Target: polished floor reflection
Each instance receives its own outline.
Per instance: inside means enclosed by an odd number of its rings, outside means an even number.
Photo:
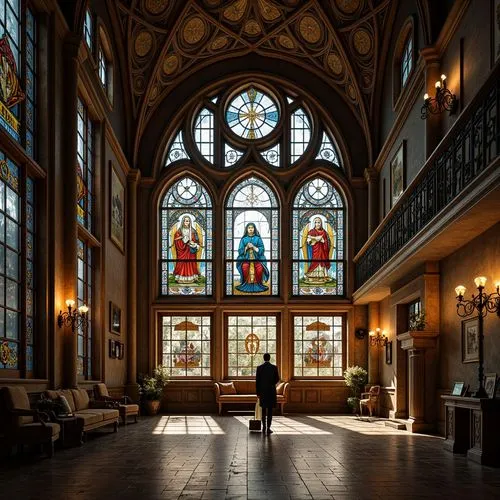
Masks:
[[[12,500],[135,499],[300,499],[474,498],[481,499],[500,498],[500,470],[481,466],[445,452],[439,437],[416,435],[386,427],[379,423],[348,416],[298,416],[274,417],[272,436],[248,432],[248,416],[164,416],[142,417],[139,424],[120,428],[117,434],[103,433],[92,438],[82,447],[56,451],[53,460],[25,456],[22,460],[14,459],[0,464],[0,498]]]

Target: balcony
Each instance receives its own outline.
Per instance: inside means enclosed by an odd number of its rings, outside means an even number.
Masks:
[[[379,300],[389,293],[390,286],[413,268],[429,260],[439,260],[469,241],[500,220],[500,118],[499,114],[500,96],[500,66],[497,66],[473,100],[462,113],[399,200],[374,232],[354,259],[356,266],[356,284],[355,301],[363,303],[373,300]]]

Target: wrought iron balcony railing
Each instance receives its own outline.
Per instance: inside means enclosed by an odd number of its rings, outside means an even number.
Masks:
[[[500,148],[500,118],[499,114],[500,84],[500,66],[496,66],[486,83],[467,107],[427,161],[417,176],[410,184],[401,198],[361,251],[361,255],[356,260],[356,284],[357,288],[363,285],[418,233],[457,198],[488,166],[498,156]]]

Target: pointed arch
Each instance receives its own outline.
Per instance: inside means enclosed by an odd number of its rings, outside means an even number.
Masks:
[[[346,247],[345,223],[346,219],[346,203],[343,195],[325,175],[317,174],[303,181],[297,190],[292,202],[292,294],[299,296],[345,296]]]
[[[225,291],[226,295],[270,295],[275,296],[279,294],[279,242],[280,226],[279,199],[271,185],[259,176],[250,173],[235,184],[227,193],[225,205]]]
[[[165,189],[159,200],[159,271],[160,295],[167,296],[208,296],[212,295],[213,244],[212,240],[213,230],[213,201],[206,187],[189,172],[173,180]]]

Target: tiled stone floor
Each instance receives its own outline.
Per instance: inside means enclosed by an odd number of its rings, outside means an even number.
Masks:
[[[484,467],[443,451],[441,438],[411,434],[347,416],[297,416],[275,417],[273,425],[275,433],[270,436],[247,432],[247,416],[172,416],[142,417],[139,424],[120,427],[117,434],[96,435],[81,447],[57,451],[52,459],[25,456],[22,460],[12,459],[0,462],[0,500],[141,499],[312,499],[462,498],[481,499],[500,499],[500,469]]]

